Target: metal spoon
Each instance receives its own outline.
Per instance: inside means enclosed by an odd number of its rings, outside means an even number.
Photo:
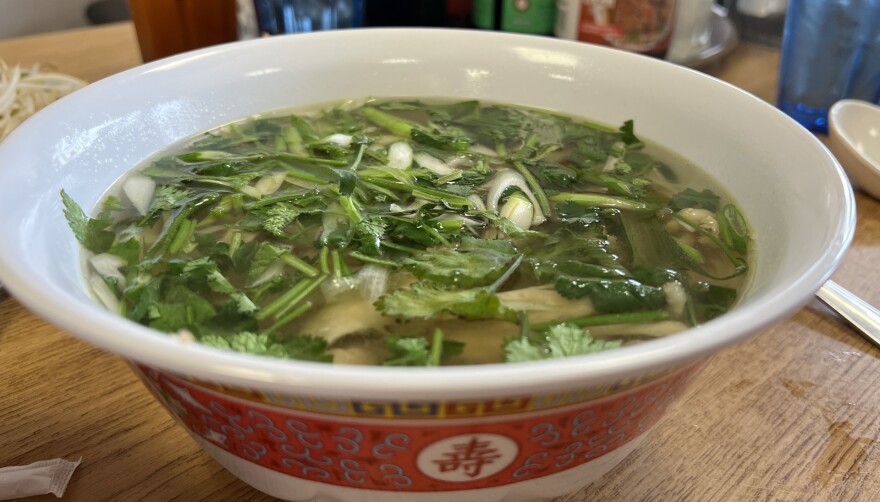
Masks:
[[[880,311],[846,289],[834,282],[829,280],[817,291],[816,296],[846,319],[867,339],[880,348]]]

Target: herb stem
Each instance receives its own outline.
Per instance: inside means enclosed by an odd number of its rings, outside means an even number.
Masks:
[[[443,331],[439,328],[435,328],[432,339],[428,363],[427,366],[439,366],[442,358],[443,340]]]
[[[339,278],[343,277],[343,274],[341,260],[341,254],[339,249],[334,249],[331,253],[330,257],[332,266],[333,275],[335,278]]]
[[[552,215],[550,204],[546,194],[533,174],[519,161],[514,161],[513,165],[517,171],[521,174],[532,191],[537,201],[542,212],[549,217]]]
[[[149,251],[151,255],[155,256],[155,252],[165,251],[177,235],[179,228],[189,216],[200,209],[216,202],[219,198],[218,193],[207,193],[191,201],[186,205],[179,209],[176,214],[172,214],[165,223],[161,234]]]
[[[735,255],[729,246],[716,236],[698,225],[688,218],[673,212],[672,217],[687,225],[708,239],[719,248],[734,267],[735,270],[733,274],[722,277],[716,277],[706,273],[700,272],[709,277],[720,280],[728,279],[743,274],[748,270],[748,266],[742,259]]]
[[[304,146],[302,137],[298,130],[295,127],[289,126],[284,128],[282,132],[286,145],[287,151],[293,154],[304,156],[308,154]]]
[[[243,240],[242,235],[240,231],[236,231],[232,234],[229,246],[229,253],[228,251],[229,256],[234,256],[238,251],[242,244]]]
[[[365,107],[361,109],[364,117],[375,124],[386,129],[396,135],[410,138],[415,125],[378,109],[373,107]]]
[[[307,311],[313,306],[312,302],[305,302],[288,314],[278,320],[263,332],[268,335],[273,333],[280,328],[299,317]]]
[[[386,260],[369,256],[356,251],[352,251],[347,255],[358,260],[365,263],[370,263],[387,267],[396,269],[400,267],[400,264],[389,260]]]
[[[348,218],[356,225],[360,223],[364,218],[357,206],[356,201],[350,196],[339,196],[338,199],[339,204],[343,207]]]
[[[367,147],[366,143],[361,144],[357,154],[353,162],[349,167],[350,170],[355,171],[357,170],[362,160],[365,151]]]
[[[486,289],[491,292],[495,292],[501,285],[508,280],[524,260],[524,255],[520,254],[517,257],[511,265],[499,278]]]
[[[175,254],[181,251],[191,236],[196,224],[195,220],[188,218],[183,219],[178,227],[177,231],[169,246],[169,253]]]
[[[291,297],[288,303],[278,310],[273,317],[278,320],[280,316],[283,316],[297,305],[315,290],[328,276],[323,275],[306,282],[306,287],[296,295]]]
[[[653,310],[655,311],[622,313],[616,314],[603,314],[583,317],[565,320],[561,320],[532,324],[531,329],[535,331],[541,331],[561,323],[573,324],[579,327],[583,327],[609,325],[629,323],[640,323],[655,322],[669,319],[669,315],[666,311],[660,310]]]
[[[258,320],[262,320],[272,316],[276,319],[294,307],[326,279],[327,275],[322,275],[318,277],[310,280],[306,279],[299,282],[294,286],[263,309],[257,312],[254,317]]]
[[[296,179],[312,183],[319,184],[324,184],[329,183],[329,181],[313,175],[299,171],[295,168],[285,163],[280,163],[281,166],[287,171],[286,176]]]
[[[289,160],[306,162],[341,167],[347,166],[347,162],[343,160],[333,159],[327,159],[323,158],[292,154],[293,153],[276,153],[274,156],[283,160]]]
[[[434,182],[435,186],[440,186],[445,184],[462,178],[463,174],[462,170],[456,170],[456,171],[438,178]]]
[[[518,316],[520,321],[519,325],[520,329],[520,339],[528,339],[529,333],[532,327],[530,324],[528,316],[528,311],[523,310],[518,313]]]
[[[450,245],[449,241],[436,229],[429,224],[423,223],[418,227],[436,239],[442,244],[446,246]]]
[[[580,205],[619,209],[624,210],[642,211],[651,210],[652,206],[645,202],[621,197],[590,193],[574,193],[562,192],[552,196],[548,199],[559,202],[562,201],[568,201],[576,203]]]
[[[280,259],[295,269],[301,272],[306,276],[311,278],[317,276],[320,272],[315,268],[296,256],[288,252],[280,254]]]
[[[455,206],[471,206],[471,202],[465,197],[453,193],[438,189],[419,186],[414,184],[409,184],[385,179],[375,178],[371,178],[371,183],[378,186],[394,190],[411,193],[414,197],[423,199],[432,202],[439,202],[444,201],[449,204]]]
[[[414,248],[398,244],[384,240],[383,239],[380,243],[382,246],[401,251],[405,252],[409,254],[415,254],[421,252],[421,250]]]
[[[320,268],[323,274],[328,275],[330,274],[329,260],[329,255],[330,251],[328,246],[322,247],[320,252],[319,257]]]

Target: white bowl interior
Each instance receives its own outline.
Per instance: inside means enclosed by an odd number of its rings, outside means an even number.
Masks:
[[[419,394],[494,395],[526,385],[548,388],[580,382],[606,380],[697,359],[773,323],[803,304],[832,272],[852,236],[854,213],[851,189],[835,160],[813,136],[781,113],[747,93],[696,72],[651,59],[592,46],[546,38],[479,32],[420,30],[355,30],[278,37],[211,48],[146,65],[98,82],[58,102],[26,122],[0,146],[0,278],[22,302],[59,326],[104,348],[152,365],[233,384],[313,391],[329,395],[359,392],[381,396],[395,388],[396,395]],[[748,294],[736,310],[715,321],[670,338],[612,352],[554,363],[551,371],[528,372],[497,366],[415,371],[402,383],[396,368],[329,368],[309,363],[276,361],[181,344],[169,338],[110,315],[92,302],[80,276],[78,248],[62,215],[59,191],[63,188],[84,207],[92,207],[119,176],[169,143],[227,122],[274,109],[364,96],[477,98],[545,108],[615,125],[634,118],[637,134],[684,156],[723,183],[741,206],[754,228],[758,256]],[[436,371],[444,371],[445,389],[431,383]],[[481,375],[482,386],[466,385]]]

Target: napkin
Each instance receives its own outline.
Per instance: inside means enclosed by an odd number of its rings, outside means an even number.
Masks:
[[[81,458],[75,461],[70,461],[58,458],[50,460],[36,462],[25,466],[13,466],[0,468],[0,500],[6,500],[51,493],[61,498],[76,467],[80,464]]]

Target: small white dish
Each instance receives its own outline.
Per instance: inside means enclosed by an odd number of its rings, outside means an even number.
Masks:
[[[880,200],[880,106],[865,101],[855,100],[841,100],[834,104],[829,111],[829,143],[832,151],[843,166],[854,185],[873,197]]]

